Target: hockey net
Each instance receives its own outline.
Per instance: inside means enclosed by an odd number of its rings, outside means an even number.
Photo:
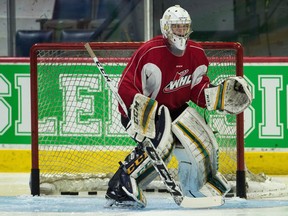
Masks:
[[[125,132],[120,122],[120,116],[118,110],[117,101],[97,69],[84,47],[84,43],[77,43],[67,44],[36,44],[31,50],[31,85],[32,117],[32,158],[31,191],[33,195],[83,191],[94,192],[101,190],[106,190],[108,181],[117,169],[119,164],[135,146],[134,142]],[[246,177],[250,178],[244,165],[244,142],[243,113],[237,116],[229,115],[222,115],[216,112],[208,112],[190,103],[206,118],[215,134],[220,147],[220,170],[233,185],[233,191],[237,196],[246,197]],[[241,45],[237,43],[210,43],[202,43],[210,63],[208,76],[216,86],[229,76],[243,75],[243,54]],[[105,70],[113,80],[116,86],[121,74],[133,52],[139,47],[142,43],[91,43],[92,48]],[[168,166],[170,172],[177,181],[177,160],[173,157]],[[157,179],[149,185],[147,189],[163,189],[164,185]],[[252,174],[252,179],[256,176]]]

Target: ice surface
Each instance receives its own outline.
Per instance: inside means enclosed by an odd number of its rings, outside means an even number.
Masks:
[[[288,197],[282,197],[258,200],[248,200],[237,198],[228,198],[223,206],[207,209],[184,209],[176,205],[170,195],[166,193],[145,193],[148,202],[146,208],[140,210],[112,208],[108,209],[103,207],[105,201],[103,192],[96,195],[82,195],[76,196],[68,195],[31,197],[28,184],[29,180],[29,174],[14,174],[2,173],[0,176],[0,216],[68,216],[116,216],[195,216],[269,216],[288,216]],[[284,182],[288,182],[286,177]]]
[[[194,215],[201,216],[216,216],[220,215],[231,216],[244,216],[271,215],[280,216],[288,215],[288,199],[254,200],[246,200],[238,198],[229,198],[223,206],[206,209],[184,209],[176,205],[169,194],[149,193],[147,196],[148,203],[146,208],[142,209],[128,209],[113,207],[115,208],[103,208],[105,201],[103,194],[90,196],[46,196],[34,197],[29,195],[17,196],[4,196],[0,197],[0,215],[22,216],[29,215],[49,215],[53,216],[60,215],[85,215],[110,216],[114,215],[121,216],[136,216],[140,215],[159,216],[163,215],[168,216],[190,216]]]

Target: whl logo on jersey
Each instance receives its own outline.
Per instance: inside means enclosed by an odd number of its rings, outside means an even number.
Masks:
[[[189,69],[187,69],[180,72],[177,72],[172,82],[171,80],[168,85],[164,88],[163,92],[166,93],[172,92],[178,89],[191,85],[192,77],[192,75],[191,74],[187,74],[189,71]]]

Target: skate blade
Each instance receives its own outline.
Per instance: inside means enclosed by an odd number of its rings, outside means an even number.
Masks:
[[[111,199],[107,199],[106,204],[105,202],[104,208],[110,208],[117,202],[115,200]]]
[[[141,209],[145,207],[143,204],[135,202],[136,201],[128,201],[118,202],[112,199],[109,199],[104,206],[104,208],[116,208],[133,209]]]

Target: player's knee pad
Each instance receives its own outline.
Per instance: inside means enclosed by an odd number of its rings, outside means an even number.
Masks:
[[[168,108],[166,106],[162,105],[161,107],[160,105],[157,115],[157,119],[155,129],[156,127],[156,134],[155,138],[151,140],[156,149],[163,160],[168,163],[171,159],[172,155],[172,152],[174,148],[174,139],[171,126],[172,122]]]
[[[186,196],[197,196],[195,197],[206,196],[200,190],[208,181],[216,176],[218,168],[218,145],[211,129],[206,124],[203,118],[199,115],[197,111],[190,107],[188,107],[172,124],[172,131],[182,145],[177,145],[174,152],[179,164],[179,178],[183,192]]]

